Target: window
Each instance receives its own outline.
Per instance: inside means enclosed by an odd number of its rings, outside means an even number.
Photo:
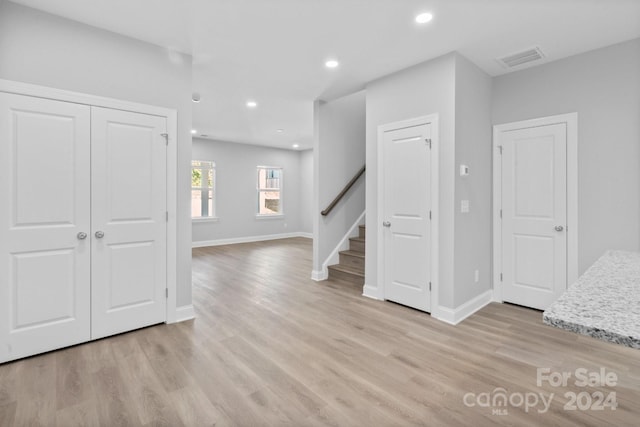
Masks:
[[[215,218],[215,163],[210,161],[200,161],[194,160],[192,163],[192,191],[191,214],[193,219],[211,218]]]
[[[282,196],[282,168],[272,167],[263,167],[261,166],[257,168],[258,172],[258,215],[264,216],[283,215]]]

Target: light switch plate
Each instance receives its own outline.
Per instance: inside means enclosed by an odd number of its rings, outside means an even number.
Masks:
[[[461,213],[468,213],[469,211],[469,200],[461,200]]]

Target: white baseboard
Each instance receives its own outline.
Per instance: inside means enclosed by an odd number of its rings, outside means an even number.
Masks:
[[[313,270],[312,272],[311,279],[315,281],[320,281],[327,280],[328,278],[328,270]]]
[[[437,311],[433,312],[432,316],[440,320],[453,325],[457,324],[481,309],[493,301],[493,290],[488,290],[454,309],[441,306],[437,307]]]
[[[365,284],[363,288],[363,296],[366,297],[377,300],[383,300],[382,296],[380,294],[380,290],[376,287],[375,287]]]
[[[311,238],[313,237],[310,233],[298,232],[286,233],[267,235],[232,238],[203,241],[196,241],[192,242],[192,248],[215,246],[243,243],[247,243],[281,239],[299,237]]]
[[[176,310],[176,323],[188,320],[190,320],[195,318],[195,311],[193,305],[187,305],[185,306],[177,307]]]
[[[296,237],[302,237],[306,238],[313,239],[313,233],[304,232],[300,232],[296,234],[299,235]]]

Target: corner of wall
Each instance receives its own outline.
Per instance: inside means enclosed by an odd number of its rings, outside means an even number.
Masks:
[[[432,317],[444,322],[454,325],[456,325],[491,303],[493,300],[493,294],[492,290],[488,290],[475,297],[454,309],[442,306],[437,306],[431,313]]]

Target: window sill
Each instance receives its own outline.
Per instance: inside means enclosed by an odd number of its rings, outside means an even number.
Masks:
[[[192,218],[192,222],[195,223],[201,223],[216,222],[220,221],[218,217],[199,217],[197,218]]]
[[[285,215],[283,214],[256,214],[256,219],[261,219],[259,220],[268,219],[284,219]]]

